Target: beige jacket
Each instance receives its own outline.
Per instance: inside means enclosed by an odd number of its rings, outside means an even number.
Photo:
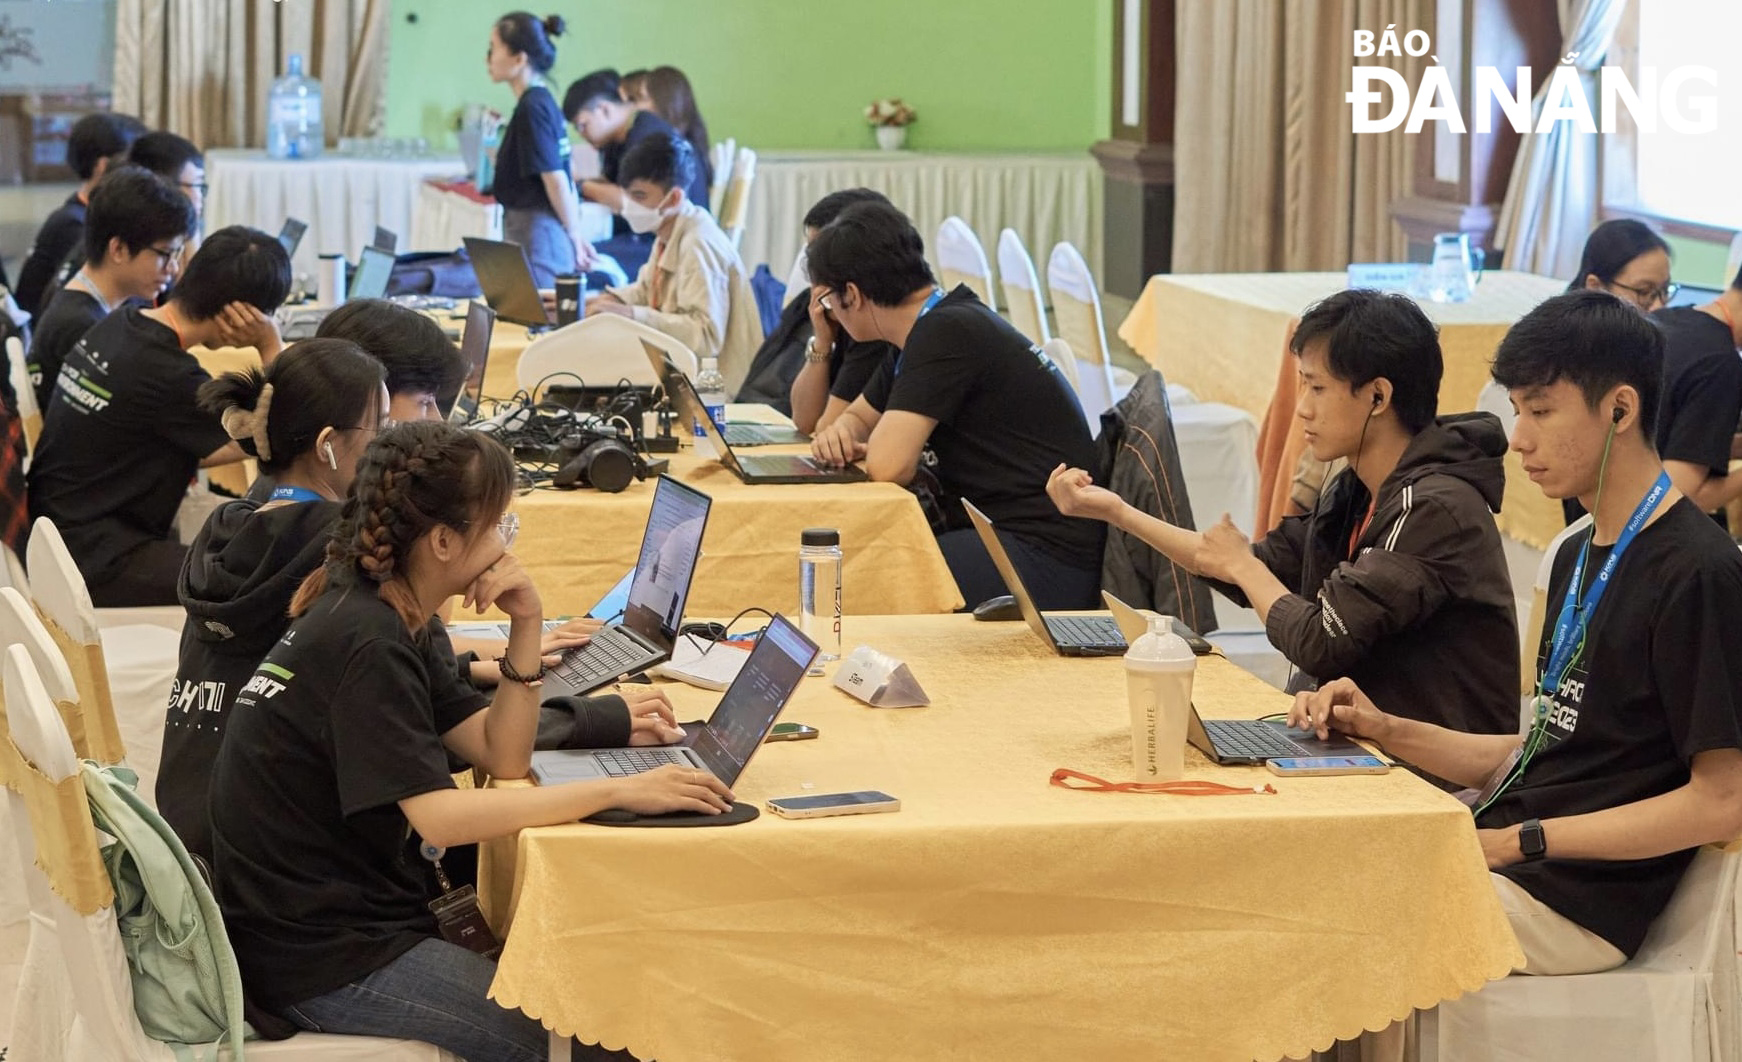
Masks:
[[[700,358],[716,356],[730,395],[735,395],[746,377],[752,360],[763,339],[760,319],[747,272],[731,240],[704,209],[686,201],[663,248],[656,242],[653,254],[630,285],[608,289],[633,309],[634,318],[683,342]]]

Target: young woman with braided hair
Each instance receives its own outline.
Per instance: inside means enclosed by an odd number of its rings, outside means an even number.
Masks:
[[[631,778],[514,789],[457,789],[449,772],[448,753],[501,779],[528,773],[539,707],[541,600],[510,550],[517,524],[507,510],[514,486],[513,460],[495,440],[438,423],[414,423],[386,430],[367,448],[323,566],[308,577],[292,602],[293,623],[241,693],[214,773],[212,811],[218,891],[246,984],[256,1002],[308,1030],[424,1039],[468,1059],[543,1060],[548,1036],[539,1023],[486,998],[495,967],[486,957],[442,939],[427,904],[438,895],[424,854],[617,808],[643,813],[724,811],[732,794],[708,773],[671,766]],[[455,594],[468,606],[499,608],[512,620],[502,682],[492,702],[459,680],[432,631],[436,609]],[[577,1045],[576,1058],[598,1053]]]

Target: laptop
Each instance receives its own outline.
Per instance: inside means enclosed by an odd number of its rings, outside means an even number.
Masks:
[[[477,418],[483,395],[483,386],[496,314],[480,300],[472,300],[469,304],[460,350],[467,367],[467,376],[453,403],[445,412],[446,419],[452,424],[463,426]]]
[[[1193,705],[1188,722],[1187,741],[1218,765],[1253,765],[1277,758],[1370,755],[1370,751],[1349,740],[1337,737],[1320,741],[1311,732],[1291,729],[1285,723],[1271,720],[1203,720]],[[1150,613],[1135,608],[1104,590],[1102,595],[1125,638],[1132,641],[1147,631]],[[1185,631],[1176,618],[1176,630]]]
[[[728,422],[724,434],[726,441],[735,447],[751,447],[767,445],[807,444],[811,441],[809,436],[792,427],[736,422]]]
[[[544,329],[554,325],[554,318],[539,293],[523,248],[518,244],[466,236],[464,242],[484,299],[500,319],[532,328]]]
[[[963,504],[1004,582],[1014,598],[1025,620],[1036,635],[1063,656],[1123,656],[1128,643],[1111,615],[1043,614],[1038,610],[1021,580],[1016,568],[995,532],[991,520],[978,508],[964,499]]]
[[[775,615],[705,725],[688,732],[680,745],[602,750],[562,750],[534,752],[531,767],[533,777],[541,785],[638,774],[670,764],[707,770],[729,787],[735,784],[796,689],[818,648],[783,615]]]
[[[289,256],[294,256],[307,230],[307,224],[301,220],[287,217],[277,237]]]
[[[379,299],[385,297],[396,258],[391,254],[373,247],[362,249],[356,269],[352,273],[351,282],[346,301],[362,299]],[[281,313],[281,335],[286,340],[292,341],[314,337],[323,320],[335,308],[330,306],[286,307]]]
[[[370,246],[390,254],[396,254],[398,242],[397,234],[381,226],[376,225]]]
[[[688,377],[676,367],[666,352],[643,339],[642,344],[652,366],[655,377],[662,381],[676,413],[678,425],[688,425],[691,432],[695,426],[701,426],[723,464],[747,484],[841,483],[867,481],[869,476],[858,466],[836,468],[823,464],[808,456],[794,455],[771,455],[739,456],[733,452],[731,444],[710,417]]]
[[[588,644],[565,652],[557,666],[545,673],[543,696],[581,695],[644,670],[669,658],[681,623],[711,505],[709,496],[662,474],[657,483],[640,552],[631,581],[621,623],[608,624],[594,634]]]

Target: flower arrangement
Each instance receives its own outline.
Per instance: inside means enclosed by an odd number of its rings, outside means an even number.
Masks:
[[[865,117],[869,125],[877,127],[887,127],[902,128],[917,121],[917,114],[913,108],[906,104],[899,98],[875,100],[865,108]]]

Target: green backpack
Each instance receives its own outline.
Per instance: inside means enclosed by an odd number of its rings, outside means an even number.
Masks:
[[[217,1045],[227,1040],[235,1062],[244,1062],[243,1039],[254,1034],[244,1021],[240,973],[214,895],[187,850],[163,818],[136,793],[137,775],[126,767],[103,767],[87,759],[80,770],[95,827],[114,839],[101,852],[115,893],[114,908],[131,976],[136,1014],[145,1034],[172,1047],[180,1060],[194,1058],[193,1046],[212,1046],[209,1058],[217,1058]]]

